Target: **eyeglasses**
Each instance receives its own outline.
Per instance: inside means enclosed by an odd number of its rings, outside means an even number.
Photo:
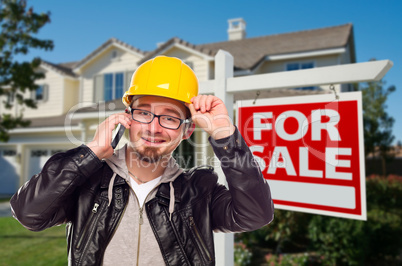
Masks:
[[[181,125],[182,124],[190,123],[192,119],[182,119],[175,117],[167,115],[157,115],[149,111],[133,108],[135,109],[131,109],[132,119],[138,122],[146,124],[150,124],[156,116],[158,119],[158,121],[160,125],[161,126],[168,129],[178,129]]]

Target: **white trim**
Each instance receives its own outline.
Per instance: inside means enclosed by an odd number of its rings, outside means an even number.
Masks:
[[[65,127],[61,126],[59,127],[47,127],[35,128],[17,129],[10,130],[11,135],[12,134],[31,133],[39,133],[43,132],[50,133],[59,132],[63,132],[65,131]],[[72,126],[71,129],[73,131],[78,131],[82,129],[78,126]]]
[[[345,53],[346,52],[346,48],[337,48],[333,49],[330,49],[314,51],[302,52],[298,53],[271,55],[266,56],[264,60],[269,61],[286,60],[299,58],[308,57],[314,57],[326,55],[337,54]]]
[[[122,112],[122,110],[117,110],[115,111],[106,111],[101,113],[105,115],[100,115],[100,113],[98,112],[94,112],[76,113],[72,113],[68,115],[68,118],[72,120],[84,119],[103,118],[109,117],[111,115]]]

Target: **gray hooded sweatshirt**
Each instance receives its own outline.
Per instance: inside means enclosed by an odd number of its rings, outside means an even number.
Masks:
[[[103,262],[103,266],[130,265],[152,265],[154,266],[165,265],[160,249],[153,232],[146,214],[143,207],[140,207],[137,197],[133,189],[130,189],[130,193],[128,203],[124,211],[123,216],[112,238],[105,251]],[[130,179],[125,159],[127,144],[124,147],[116,151],[113,156],[105,160],[114,173],[109,185],[109,203],[113,194],[111,192],[116,174],[120,176],[130,185]],[[170,183],[170,188],[171,200],[168,211],[172,214],[174,205],[174,192],[172,183],[183,171],[176,162],[174,158],[170,158],[160,181],[152,191],[147,196],[144,204],[155,197],[158,187],[162,183]]]

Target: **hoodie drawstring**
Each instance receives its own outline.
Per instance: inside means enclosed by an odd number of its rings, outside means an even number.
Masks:
[[[117,174],[115,173],[113,173],[113,175],[109,183],[108,190],[108,206],[110,206],[112,200],[113,194],[113,186],[115,178]]]
[[[171,221],[171,217],[174,209],[174,204],[175,200],[174,191],[173,182],[168,183],[170,184],[170,194],[169,211],[169,221]]]

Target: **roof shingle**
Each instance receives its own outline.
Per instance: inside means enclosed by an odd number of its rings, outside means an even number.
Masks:
[[[220,48],[232,54],[234,58],[234,66],[240,69],[252,69],[264,56],[271,55],[286,54],[300,52],[321,50],[341,47],[345,47],[352,36],[352,24],[343,25],[318,29],[281,34],[250,38],[239,40],[196,45],[197,49],[205,49],[213,51],[213,55],[217,53]]]

